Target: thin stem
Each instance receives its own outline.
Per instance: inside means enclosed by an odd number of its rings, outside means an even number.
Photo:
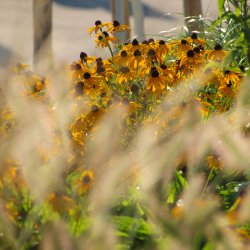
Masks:
[[[108,44],[108,48],[110,52],[112,57],[114,57],[114,55],[111,47],[109,43]]]
[[[210,171],[207,179],[205,185],[201,194],[201,199],[203,197],[206,191],[208,185],[211,179],[214,169],[215,168],[211,168],[211,170]]]

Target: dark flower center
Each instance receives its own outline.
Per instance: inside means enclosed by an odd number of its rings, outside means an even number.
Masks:
[[[149,55],[147,56],[155,56],[156,54],[155,50],[154,49],[150,49],[147,54]]]
[[[80,70],[81,69],[81,65],[77,63],[71,65],[71,70]]]
[[[85,84],[81,81],[77,83],[75,87],[75,91],[77,95],[82,95],[83,93],[84,85]]]
[[[164,40],[160,40],[159,43],[161,45],[165,45],[165,41]]]
[[[149,44],[150,43],[153,43],[155,41],[153,40],[155,39],[152,38],[148,39]]]
[[[230,73],[230,71],[228,70],[224,70],[224,74],[226,75]]]
[[[105,72],[105,68],[102,66],[98,66],[97,69],[96,73],[97,72],[99,74]]]
[[[245,72],[245,67],[242,65],[239,66],[239,67],[242,72]]]
[[[100,95],[101,98],[105,97],[107,94],[106,92],[102,92]]]
[[[102,62],[102,58],[100,57],[98,58],[96,58],[96,63],[98,63]]]
[[[103,38],[100,34],[98,37],[99,42],[100,41],[104,39]]]
[[[184,39],[182,39],[181,42],[181,44],[186,45],[187,43],[188,42]]]
[[[134,83],[131,87],[131,92],[135,93],[139,91],[139,87],[135,84]]]
[[[199,54],[200,52],[200,48],[199,47],[195,47],[193,50],[194,52]]]
[[[156,69],[152,71],[151,72],[151,76],[155,78],[158,77],[159,77],[159,73]]]
[[[83,60],[87,57],[87,54],[85,52],[81,52],[80,55],[80,59]]]
[[[193,50],[189,50],[187,53],[187,56],[192,58],[193,56],[194,58],[195,54]]]
[[[222,46],[220,44],[216,44],[214,47],[214,50],[222,50]]]
[[[121,57],[126,57],[127,56],[127,52],[124,50],[122,50],[121,53]]]
[[[148,45],[150,43],[146,40],[145,40],[141,43],[144,44]]]
[[[99,111],[99,109],[97,105],[93,105],[91,108],[91,112],[95,112]]]
[[[197,33],[192,33],[191,38],[193,39],[197,39],[198,37]]]
[[[96,21],[95,22],[96,27],[97,26],[102,24],[103,23],[99,20],[98,20]]]
[[[113,22],[113,26],[115,27],[120,26],[120,25],[119,21],[115,20]]]
[[[135,39],[132,41],[132,45],[135,46],[139,45],[139,43],[137,39]]]
[[[198,46],[198,47],[200,51],[204,50],[204,47],[201,45]]]
[[[86,79],[88,79],[92,76],[91,75],[89,72],[85,72],[83,76],[85,80]]]
[[[232,83],[230,80],[229,83],[228,82],[227,87],[231,88],[233,84]]]
[[[120,71],[125,74],[131,71],[129,69],[128,67],[122,67],[121,66]]]
[[[91,181],[91,177],[90,179],[89,175],[85,175],[82,179],[82,182],[85,184],[89,184]]]
[[[163,70],[167,69],[167,66],[165,64],[161,64],[160,66],[162,70],[163,68]]]
[[[154,66],[155,67],[151,67],[150,71],[152,72],[158,69]]]
[[[134,51],[134,56],[141,56],[141,51],[137,49],[137,50]]]
[[[109,37],[109,34],[105,31],[102,32],[105,37]]]

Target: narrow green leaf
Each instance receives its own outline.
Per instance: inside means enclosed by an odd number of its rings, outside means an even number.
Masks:
[[[223,12],[224,8],[225,0],[218,0],[218,4],[219,14],[221,16]]]

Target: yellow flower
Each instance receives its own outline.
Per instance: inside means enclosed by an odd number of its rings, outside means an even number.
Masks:
[[[169,52],[169,47],[164,40],[159,40],[161,41],[157,41],[156,45],[154,49],[155,49],[157,55],[161,57],[162,57],[166,56]]]
[[[101,48],[108,47],[111,41],[113,43],[117,41],[117,38],[113,36],[109,36],[109,35],[106,31],[102,31],[104,32],[97,34],[95,42],[96,42],[97,47],[103,47]]]
[[[190,44],[200,45],[204,46],[205,44],[205,40],[198,38],[198,34],[196,33],[192,33],[191,37],[187,38],[187,42]]]
[[[141,51],[143,53],[148,49],[148,45],[140,43],[139,43],[137,39],[133,39],[132,43],[130,44],[125,45],[124,48],[126,50],[132,53],[133,53],[137,50]]]
[[[54,192],[50,194],[49,194],[47,198],[48,203],[50,204],[53,209],[54,210],[60,214],[70,214],[70,212],[74,209],[75,205],[75,203],[73,199],[68,196],[63,194],[62,192]]]
[[[105,27],[109,27],[110,25],[111,24],[107,22],[103,23],[99,20],[98,19],[95,23],[95,26],[88,29],[88,31],[91,35],[94,31],[96,35],[98,31],[102,31],[102,28]]]
[[[26,70],[28,70],[29,66],[28,64],[17,63],[12,69],[13,71],[14,72],[18,74],[20,74],[24,72]]]
[[[128,62],[131,57],[132,54],[125,50],[120,50],[116,56],[112,59],[113,62],[115,67],[122,66],[128,66]]]
[[[160,70],[155,67],[154,67],[150,69],[152,70],[151,71],[150,75],[147,80],[146,85],[146,89],[154,93],[161,93],[165,90],[166,86],[166,77],[164,75],[160,75],[159,71]]]
[[[107,30],[109,32],[115,32],[119,33],[126,30],[129,30],[130,28],[129,26],[120,24],[117,20],[114,20],[113,22]]]
[[[100,57],[96,59],[96,65],[94,67],[94,71],[96,75],[101,77],[104,81],[108,82],[114,75],[114,71],[112,67],[112,65],[108,60],[104,60]]]
[[[103,79],[99,76],[95,76],[91,71],[85,71],[83,74],[82,81],[83,81],[86,92],[88,92],[94,89],[97,89],[99,87],[101,79]]]
[[[177,56],[177,57],[185,55],[188,51],[192,49],[192,46],[186,41],[188,40],[183,39],[181,40],[180,40],[173,42],[168,45],[170,47],[170,51],[171,51],[173,55]]]
[[[73,82],[81,80],[82,72],[83,68],[82,66],[82,62],[75,62],[71,64],[69,68],[70,73],[69,74],[69,79],[71,83],[73,80]]]
[[[136,79],[136,72],[134,70],[130,70],[129,68],[125,66],[126,67],[120,67],[119,70],[119,74],[118,72],[116,80],[118,84],[127,83],[125,82],[131,81],[135,79]]]
[[[236,93],[232,87],[233,87],[232,83],[228,83],[230,84],[225,84],[220,86],[218,90],[219,90],[219,91],[218,95],[223,96],[229,96],[233,98],[234,98]],[[226,105],[225,106],[226,108]]]
[[[151,48],[147,51],[147,52],[145,56],[145,63],[146,67],[150,67],[154,65],[153,64],[163,63],[164,60],[163,59],[161,56],[162,55],[157,54],[155,49]]]
[[[222,73],[220,77],[219,76],[219,80],[222,86],[223,85],[228,85],[230,87],[237,88],[239,84],[240,80],[240,74],[236,72],[228,70],[224,70],[223,75]]]
[[[212,155],[207,156],[206,161],[207,159],[208,167],[212,169],[212,168],[217,169],[222,169],[222,162],[220,157],[214,154],[210,154]]]
[[[96,57],[88,56],[87,53],[83,52],[80,53],[80,58],[83,64],[84,63],[88,65],[90,62],[90,64],[94,62],[96,59]]]
[[[193,50],[189,50],[182,58],[180,62],[180,67],[184,67],[189,70],[190,69],[196,69],[202,66],[205,61],[204,57],[200,55],[199,54],[194,52]]]
[[[213,61],[223,61],[225,57],[227,52],[224,50],[223,50],[221,45],[220,44],[216,44],[214,48],[214,50],[208,50],[205,52],[205,56],[206,55],[208,60]]]
[[[82,172],[78,179],[77,180],[75,184],[76,184],[76,190],[79,195],[81,195],[85,193],[92,187],[94,179],[94,172],[91,170],[82,170]]]
[[[146,61],[144,56],[140,50],[138,49],[133,52],[133,56],[129,59],[128,63],[129,67],[133,68],[134,69],[138,69],[138,67],[142,66],[146,67]]]

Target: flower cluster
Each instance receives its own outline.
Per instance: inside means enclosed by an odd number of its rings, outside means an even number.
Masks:
[[[220,44],[215,43],[212,49],[200,34],[194,33],[187,37],[178,39],[168,39],[164,36],[158,40],[152,38],[142,41],[134,39],[127,43],[121,43],[120,33],[130,28],[121,24],[116,20],[111,23],[97,20],[94,27],[89,29],[90,35],[94,35],[96,46],[110,50],[110,58],[105,58],[90,56],[84,52],[80,52],[80,58],[67,67],[69,90],[66,95],[70,103],[70,110],[65,127],[56,126],[58,121],[56,102],[50,92],[51,81],[46,77],[41,77],[31,71],[26,64],[17,64],[12,70],[23,99],[28,98],[35,107],[39,101],[42,107],[40,111],[45,113],[48,120],[51,138],[49,146],[42,142],[31,149],[38,155],[38,164],[45,168],[58,162],[63,168],[59,175],[63,185],[54,187],[49,192],[44,194],[42,208],[35,204],[33,194],[29,189],[28,170],[20,171],[23,167],[21,163],[8,155],[1,163],[0,193],[3,209],[7,214],[9,218],[19,229],[25,226],[31,228],[32,232],[39,231],[42,223],[50,219],[47,211],[67,219],[71,223],[73,233],[82,232],[87,229],[87,197],[94,183],[98,182],[97,171],[93,162],[89,163],[86,151],[87,146],[92,140],[99,127],[102,118],[116,110],[120,106],[124,112],[121,116],[122,133],[119,147],[136,158],[134,150],[127,147],[140,127],[146,128],[150,125],[156,125],[157,129],[154,133],[154,138],[157,143],[178,133],[187,123],[185,119],[194,111],[199,113],[198,118],[203,121],[210,118],[213,114],[224,113],[235,105],[236,97],[245,73],[242,64],[237,68],[233,68],[223,62],[229,53]],[[0,108],[0,139],[8,139],[7,135],[15,135],[19,133],[24,123],[20,122],[14,111],[8,106],[8,102],[3,102]],[[180,187],[186,183],[187,153],[184,149],[173,164],[176,171],[177,187],[170,185],[170,194],[174,189],[180,191]],[[209,152],[204,160],[206,168],[204,172],[210,171],[209,178],[217,171],[222,171],[225,164],[222,158],[218,152]],[[30,225],[29,221],[25,225],[28,214],[34,216],[37,212],[38,208],[45,211],[39,222]],[[136,161],[132,168],[127,171],[133,183],[137,183],[137,177],[139,166]],[[185,213],[184,209],[177,206],[172,209],[172,214],[178,221]],[[196,207],[199,211],[203,203],[198,200]],[[38,240],[39,236],[34,233],[30,238]],[[168,196],[168,201],[173,204],[174,198]],[[188,98],[182,97],[182,89]],[[113,159],[103,163],[108,165]],[[84,221],[85,225],[80,225],[80,221]],[[70,151],[64,144],[69,145]],[[68,135],[65,139],[62,134]]]

